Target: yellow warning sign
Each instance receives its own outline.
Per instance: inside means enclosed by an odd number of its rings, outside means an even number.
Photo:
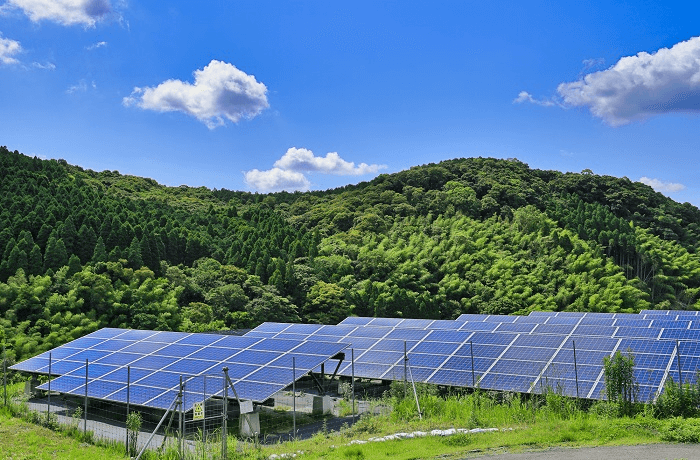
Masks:
[[[205,415],[204,412],[204,403],[200,402],[201,403],[195,403],[193,407],[193,420],[203,420]]]

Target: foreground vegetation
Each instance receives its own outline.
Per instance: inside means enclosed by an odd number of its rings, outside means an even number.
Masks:
[[[263,460],[275,455],[304,453],[300,458],[333,460],[387,458],[398,459],[455,459],[473,452],[493,453],[518,452],[560,446],[573,447],[648,444],[664,442],[700,443],[700,421],[698,409],[698,385],[686,385],[681,393],[667,390],[667,396],[652,404],[634,404],[630,413],[623,402],[596,402],[577,400],[551,392],[545,395],[523,395],[480,391],[451,393],[432,385],[418,384],[417,391],[422,414],[420,418],[413,394],[404,395],[403,385],[398,383],[381,399],[374,401],[374,405],[392,409],[380,415],[364,415],[352,426],[346,426],[338,432],[320,431],[311,438],[266,446],[256,442],[229,437],[229,459]],[[55,459],[124,458],[124,446],[97,441],[74,426],[62,427],[42,415],[31,414],[21,403],[0,408],[0,450],[7,459],[50,458]],[[460,433],[449,436],[431,436],[376,442],[370,440],[390,434],[451,428],[499,428],[496,432]],[[194,451],[188,451],[186,458],[220,458],[221,441],[205,446],[197,444]],[[145,459],[154,460],[177,459],[177,450],[171,449],[165,452],[147,452]],[[16,384],[10,391],[14,393],[20,388]],[[685,410],[687,417],[679,416]]]

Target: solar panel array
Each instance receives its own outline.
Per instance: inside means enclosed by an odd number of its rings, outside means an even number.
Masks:
[[[682,314],[655,311],[641,314],[585,313],[571,312],[534,312],[528,316],[482,315],[463,315],[455,321],[384,318],[350,317],[336,326],[281,323],[264,323],[245,336],[347,342],[355,353],[354,371],[350,362],[341,363],[339,375],[389,380],[401,380],[405,377],[404,346],[407,353],[411,376],[416,381],[438,384],[469,387],[478,384],[479,388],[530,393],[538,393],[549,387],[569,395],[595,399],[604,398],[603,358],[617,352],[631,352],[635,358],[635,375],[639,384],[639,401],[653,400],[662,390],[669,374],[677,381],[694,382],[700,358],[700,348],[697,343],[700,324]],[[681,373],[677,372],[679,360],[681,364]]]
[[[51,359],[51,374],[60,376],[51,381],[51,390],[81,396],[85,395],[85,360],[88,360],[88,397],[123,403],[127,402],[127,373],[130,372],[128,386],[130,404],[167,409],[178,393],[181,375],[187,382],[183,409],[190,410],[196,401],[201,401],[201,388],[207,375],[209,390],[207,394],[213,396],[222,395],[224,386],[223,367],[228,367],[228,373],[240,399],[263,402],[348,346],[344,343],[265,338],[105,328],[15,365],[10,369],[49,375],[49,355]],[[43,390],[49,390],[48,383],[38,387]],[[293,357],[296,365],[294,371],[292,365]]]

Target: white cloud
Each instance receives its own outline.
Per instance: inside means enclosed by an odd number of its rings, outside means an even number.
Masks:
[[[207,66],[194,72],[194,84],[177,80],[168,80],[155,87],[135,88],[131,95],[123,99],[123,104],[161,112],[178,111],[193,116],[207,125],[211,129],[225,124],[225,118],[235,123],[242,118],[252,119],[269,106],[266,94],[268,89],[264,84],[257,81],[254,76],[246,74],[231,64],[215,60],[212,60]]]
[[[86,47],[86,49],[90,51],[96,49],[107,46],[107,42],[105,41],[101,41],[99,42],[98,42]]]
[[[255,169],[244,173],[245,182],[252,188],[258,191],[265,192],[279,191],[283,190],[290,191],[297,191],[295,190],[305,191],[309,190],[311,184],[307,178],[301,173],[277,168],[270,169],[272,170],[262,171]]]
[[[314,156],[313,152],[307,149],[290,148],[282,157],[274,163],[274,167],[291,171],[314,172],[319,172],[324,174],[345,175],[362,175],[375,173],[387,166],[374,164],[370,165],[363,163],[356,166],[354,162],[349,162],[342,159],[337,152],[328,152],[325,157],[318,157]]]
[[[545,106],[553,106],[557,104],[553,101],[544,99],[536,99],[529,93],[525,91],[521,91],[516,99],[513,100],[513,103],[522,103],[526,102],[531,103],[538,105]]]
[[[560,84],[557,90],[566,105],[589,107],[592,114],[613,126],[623,125],[635,120],[644,119],[654,115],[677,112],[700,112],[700,37],[695,37],[677,44],[670,48],[663,48],[652,54],[641,52],[634,56],[624,57],[609,69],[592,73],[574,82]]]
[[[66,94],[73,94],[77,92],[86,92],[89,88],[96,89],[97,87],[96,83],[93,81],[89,84],[82,78],[77,84],[70,87],[66,90]]]
[[[64,25],[83,25],[87,27],[93,27],[95,23],[107,17],[112,11],[112,7],[109,0],[9,0],[8,4],[19,8],[34,22],[39,22],[43,20],[49,20]]]
[[[325,157],[317,157],[308,149],[292,147],[278,160],[274,164],[272,169],[266,171],[254,170],[244,172],[245,182],[252,188],[259,191],[266,192],[285,190],[290,191],[296,190],[305,191],[309,190],[311,183],[303,173],[314,173],[338,175],[356,175],[373,174],[387,167],[383,165],[361,163],[355,167],[355,162],[349,162],[341,158],[337,152],[327,153]]]
[[[681,191],[686,189],[685,185],[679,183],[663,182],[655,178],[641,177],[638,181],[649,186],[653,188],[655,191],[663,193],[671,193]]]
[[[52,63],[48,62],[47,63],[33,62],[32,65],[35,69],[36,68],[44,70],[54,70],[56,69],[56,65]]]
[[[20,53],[22,49],[20,42],[10,39],[4,38],[0,34],[0,64],[15,64],[20,63],[14,56]]]

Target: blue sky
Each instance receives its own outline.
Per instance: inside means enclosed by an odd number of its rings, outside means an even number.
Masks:
[[[696,2],[641,1],[629,2],[462,1],[426,2],[230,1],[0,0],[0,145],[45,158],[62,158],[81,167],[150,177],[164,184],[257,191],[327,189],[424,164],[458,157],[483,156],[520,159],[535,168],[578,172],[584,169],[648,183],[677,201],[700,205],[697,162],[700,138],[700,7]]]

